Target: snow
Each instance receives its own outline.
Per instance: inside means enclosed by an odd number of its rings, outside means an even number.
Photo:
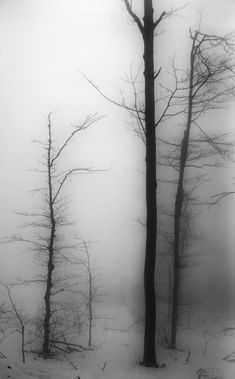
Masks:
[[[142,334],[140,328],[134,325],[131,327],[133,320],[125,308],[120,306],[110,312],[106,321],[101,320],[94,330],[94,349],[68,354],[60,354],[52,359],[45,360],[31,353],[26,354],[26,364],[21,363],[19,336],[18,332],[10,335],[1,343],[0,350],[7,358],[0,357],[0,379],[10,378],[27,379],[35,378],[40,379],[155,379],[198,379],[198,369],[204,369],[209,376],[207,379],[215,378],[234,379],[235,363],[221,360],[235,349],[235,341],[233,335],[226,336],[218,333],[215,339],[209,343],[206,356],[202,356],[203,348],[203,339],[198,335],[193,336],[192,330],[187,336],[185,330],[179,338],[186,341],[182,351],[172,351],[157,347],[159,365],[166,364],[161,368],[147,368],[139,364],[142,356]],[[189,341],[192,349],[187,363]],[[82,337],[78,335],[76,339],[77,343],[81,343]]]

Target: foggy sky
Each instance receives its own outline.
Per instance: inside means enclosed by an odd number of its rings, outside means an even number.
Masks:
[[[41,180],[37,174],[25,170],[36,167],[41,157],[40,146],[31,142],[35,139],[47,139],[46,115],[53,110],[52,122],[59,140],[69,132],[69,126],[84,119],[88,114],[95,113],[106,116],[99,123],[77,138],[65,156],[64,167],[84,166],[108,170],[92,175],[75,177],[65,191],[71,198],[71,216],[75,223],[72,229],[78,232],[84,240],[94,241],[92,252],[108,282],[118,284],[124,281],[135,280],[141,275],[144,245],[144,228],[135,221],[139,217],[144,218],[144,147],[128,126],[128,114],[105,100],[84,80],[78,69],[83,70],[106,94],[115,99],[120,99],[120,90],[126,87],[122,79],[132,66],[138,68],[142,60],[142,41],[137,28],[128,16],[123,3],[119,0],[0,0],[0,113],[1,195],[0,199],[1,219],[1,237],[20,232],[17,228],[24,221],[12,211],[30,211],[35,205],[35,200],[28,191],[38,186]],[[178,62],[186,64],[189,45],[188,28],[197,26],[197,14],[194,10],[200,2],[190,0],[190,6],[182,11],[180,16],[166,21],[162,29],[164,33],[158,36],[156,42],[156,67],[163,65],[166,73],[168,57],[176,51]],[[231,258],[234,253],[234,237],[235,223],[233,219],[234,199],[230,198],[220,207],[210,212],[204,211],[200,224],[202,229],[208,228],[208,235],[203,247],[213,248],[217,254],[225,250]],[[235,29],[235,4],[233,0],[213,0],[201,2],[206,4],[202,24],[207,31],[222,33]],[[25,271],[29,273],[33,264],[28,255],[11,246],[1,246],[0,274],[4,280],[20,277]],[[235,111],[234,104],[228,110],[209,118],[216,129],[233,131]],[[214,181],[216,192],[232,189],[232,169],[216,174]],[[186,2],[167,0],[159,4],[159,12],[167,5],[177,7]],[[142,13],[141,1],[134,1],[135,9]],[[211,236],[218,236],[215,241]]]

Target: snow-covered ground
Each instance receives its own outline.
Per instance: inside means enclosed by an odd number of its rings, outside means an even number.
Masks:
[[[165,366],[157,369],[144,367],[139,364],[141,358],[142,336],[138,328],[134,326],[128,330],[128,326],[132,324],[133,320],[124,307],[119,307],[109,312],[109,317],[94,329],[94,341],[95,347],[92,351],[75,352],[68,354],[60,354],[52,359],[44,360],[30,353],[26,355],[26,364],[22,365],[19,348],[19,336],[16,332],[4,340],[1,345],[0,350],[7,358],[0,358],[0,379],[10,378],[29,379],[35,378],[40,379],[143,379],[196,379],[200,376],[196,372],[200,369],[206,369],[210,376],[201,379],[219,378],[234,379],[235,375],[235,363],[221,360],[235,349],[235,339],[231,336],[219,335],[210,341],[207,348],[206,356],[202,356],[204,344],[203,338],[199,335],[187,332],[180,336],[183,342],[185,351],[174,352],[166,349],[158,348],[158,363]],[[77,336],[77,343],[81,343],[81,337]],[[190,344],[190,355],[188,348]]]

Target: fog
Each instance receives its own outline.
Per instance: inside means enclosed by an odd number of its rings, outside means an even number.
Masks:
[[[90,253],[99,268],[100,286],[107,295],[104,303],[122,302],[126,306],[132,301],[142,308],[142,286],[145,240],[145,227],[137,220],[145,221],[145,146],[132,129],[129,116],[125,109],[116,106],[99,94],[82,75],[81,71],[109,97],[120,102],[123,95],[127,102],[131,102],[131,94],[124,80],[132,68],[136,72],[142,63],[143,45],[137,27],[130,19],[123,2],[119,0],[0,0],[0,131],[1,191],[0,201],[1,217],[1,239],[16,234],[30,236],[30,228],[24,228],[25,218],[15,212],[36,212],[40,201],[40,194],[30,192],[46,183],[43,175],[34,170],[42,159],[42,147],[34,140],[47,141],[47,114],[52,111],[53,132],[59,145],[69,133],[71,126],[83,121],[90,114],[97,114],[104,117],[77,137],[66,151],[61,162],[61,169],[73,167],[91,167],[98,171],[91,174],[74,176],[64,188],[64,195],[68,197],[69,224],[64,232],[68,241],[74,233],[90,243]],[[235,303],[234,292],[235,266],[234,247],[235,243],[234,196],[229,196],[216,206],[200,206],[192,225],[200,237],[192,242],[191,251],[198,255],[195,265],[184,271],[183,280],[187,296],[205,297],[207,303],[211,302],[213,309],[225,307],[224,303]],[[156,68],[162,66],[162,81],[168,84],[169,57],[175,54],[177,66],[187,66],[190,46],[189,27],[196,29],[199,21],[199,8],[203,9],[201,24],[202,29],[209,32],[224,34],[235,29],[235,4],[233,0],[215,0],[201,1],[192,0],[177,15],[165,21],[156,40]],[[42,268],[38,269],[34,255],[24,243],[0,244],[0,280],[9,283],[32,279]],[[225,191],[234,191],[234,162],[229,161],[224,168],[208,170],[207,180],[196,193],[205,201],[212,195]],[[230,134],[234,141],[235,106],[232,101],[226,108],[209,112],[203,119],[203,125],[210,125],[208,130]],[[33,303],[37,310],[41,301],[37,300],[43,290],[40,286],[35,285],[16,289],[18,298],[28,306]],[[174,204],[175,188],[159,183],[158,193],[160,205]],[[183,6],[185,1],[168,1],[156,2],[156,11],[160,13],[163,9]],[[176,127],[173,132],[170,120],[159,127],[159,134],[171,136],[182,129]],[[144,12],[140,1],[136,0],[133,5],[136,12],[140,15]],[[221,305],[212,295],[217,287],[216,293],[221,293]],[[164,270],[159,275],[159,281],[166,276]],[[168,173],[161,169],[160,173],[162,177]],[[159,250],[167,249],[163,243]]]

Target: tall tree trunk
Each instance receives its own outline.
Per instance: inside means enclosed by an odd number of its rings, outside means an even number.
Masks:
[[[184,199],[184,177],[188,151],[189,140],[191,124],[192,124],[193,96],[194,65],[195,53],[195,43],[197,35],[196,33],[193,40],[190,58],[190,72],[189,85],[188,106],[188,110],[187,121],[185,129],[183,138],[181,143],[179,175],[176,196],[175,202],[174,219],[174,232],[173,255],[173,287],[172,310],[171,335],[171,349],[176,349],[176,343],[178,320],[179,296],[180,272],[180,224],[182,212],[182,208]]]
[[[25,327],[23,323],[21,325],[21,348],[22,360],[25,365]]]
[[[53,258],[53,250],[49,251],[49,256],[47,270],[47,275],[46,290],[44,298],[45,304],[45,309],[44,326],[44,330],[43,349],[43,353],[44,359],[48,357],[50,353],[50,328],[51,308],[51,299],[52,279],[52,274],[54,269]]]
[[[89,309],[89,334],[88,343],[89,347],[91,346],[92,336],[92,332],[93,314],[93,306],[92,308],[93,302],[92,285],[92,275],[91,271],[89,255],[88,256],[88,266],[89,284],[89,301],[88,305]]]
[[[146,229],[146,243],[145,256],[144,279],[145,307],[145,321],[144,344],[144,348],[143,365],[157,367],[155,340],[156,328],[156,305],[155,282],[156,251],[157,243],[157,203],[156,156],[156,125],[162,120],[165,111],[156,123],[155,115],[155,79],[160,72],[160,69],[155,77],[154,68],[154,30],[169,14],[164,10],[156,21],[154,21],[153,0],[144,0],[144,13],[143,24],[132,8],[132,2],[128,0],[124,0],[128,12],[138,27],[143,38],[144,46],[144,56],[143,54],[144,66],[145,96],[145,131],[146,153],[146,210],[147,214]]]
[[[45,304],[44,330],[43,349],[43,354],[44,358],[48,357],[50,353],[50,329],[51,307],[51,299],[52,279],[52,275],[54,268],[54,244],[56,229],[56,224],[54,216],[53,194],[52,175],[52,162],[51,158],[52,146],[51,129],[51,125],[49,121],[48,128],[49,133],[48,144],[47,171],[48,171],[48,195],[50,222],[50,233],[48,251],[47,277],[46,286],[46,290],[44,298]]]
[[[155,125],[155,100],[154,77],[154,32],[153,11],[152,0],[144,0],[144,26],[143,30],[144,48],[144,67],[145,89],[145,116],[146,138],[146,203],[147,213],[146,236],[146,248],[145,257],[144,280],[145,304],[145,322],[144,351],[143,364],[147,366],[157,366],[155,342],[156,324],[156,307],[155,284],[156,243],[157,239],[157,196],[156,191],[157,187],[156,176],[156,148]]]

